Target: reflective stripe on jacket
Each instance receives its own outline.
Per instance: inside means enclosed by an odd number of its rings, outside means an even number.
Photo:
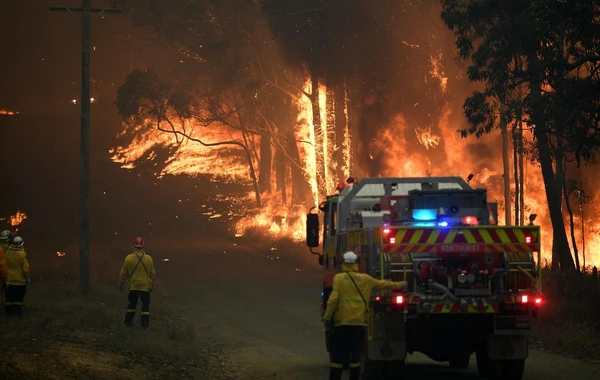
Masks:
[[[9,246],[8,250],[5,253],[5,259],[8,271],[7,285],[26,285],[29,275],[30,267],[24,247],[17,247]]]
[[[342,264],[342,271],[334,276],[332,293],[329,298],[323,319],[327,321],[334,317],[334,322],[336,326],[344,325],[359,326],[367,326],[367,311],[362,296],[368,305],[370,300],[373,289],[403,289],[403,283],[383,280],[378,280],[364,273],[358,273],[358,264]],[[350,277],[351,275],[354,280],[355,286]],[[360,295],[357,289],[357,286],[360,291]]]
[[[152,258],[141,249],[134,249],[134,251],[128,255],[126,257],[120,272],[119,286],[121,286],[128,282],[129,290],[150,291],[153,287],[155,274],[155,270]]]

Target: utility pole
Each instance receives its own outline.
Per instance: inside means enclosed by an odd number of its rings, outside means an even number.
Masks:
[[[82,31],[82,67],[81,112],[81,142],[80,165],[80,211],[81,215],[80,236],[80,266],[79,279],[80,291],[84,294],[88,294],[90,287],[90,271],[89,267],[90,257],[89,233],[90,227],[90,192],[89,147],[90,107],[91,103],[90,90],[90,51],[91,29],[91,13],[120,13],[122,9],[112,8],[91,8],[92,0],[82,0],[82,7],[61,7],[51,6],[49,11],[66,11],[74,15],[74,12],[81,13]]]

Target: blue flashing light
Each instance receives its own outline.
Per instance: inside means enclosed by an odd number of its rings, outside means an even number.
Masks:
[[[390,223],[386,222],[382,225],[385,227],[389,227],[390,225]]]
[[[437,219],[437,212],[439,212],[435,209],[416,209],[412,210],[412,215],[414,220],[425,221],[433,221]]]
[[[421,227],[435,227],[436,225],[435,223],[431,222],[419,222],[412,224],[412,226]]]
[[[441,221],[443,222],[439,222],[438,225],[438,226],[442,227],[446,227],[448,226],[448,222],[446,221]]]

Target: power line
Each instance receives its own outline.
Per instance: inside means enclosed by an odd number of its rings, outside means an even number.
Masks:
[[[317,12],[334,8],[353,2],[357,0],[345,0],[338,3],[319,7],[315,7],[303,10],[281,14],[277,14],[263,17],[266,19],[275,19],[294,16],[297,15]],[[237,22],[238,20],[233,18],[222,20],[186,20],[181,18],[161,16],[159,15],[131,10],[130,11],[131,13],[163,20],[183,22],[196,23],[220,23]]]

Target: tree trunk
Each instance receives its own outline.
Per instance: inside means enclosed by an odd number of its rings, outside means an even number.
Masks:
[[[264,193],[265,192],[271,192],[271,183],[272,161],[272,154],[271,137],[266,133],[260,137],[260,155],[259,178],[258,182],[259,186],[259,190]]]
[[[335,142],[336,148],[333,156],[337,167],[335,175],[338,183],[346,180],[346,176],[349,176],[349,171],[347,167],[346,156],[348,147],[345,146],[346,141],[347,129],[346,102],[346,89],[345,82],[343,82],[337,86],[335,90],[335,135],[336,139]]]
[[[530,84],[531,88],[530,100],[532,109],[532,120],[534,127],[534,135],[537,141],[537,146],[539,153],[539,159],[546,192],[546,196],[553,230],[553,251],[556,251],[562,271],[566,272],[574,270],[574,265],[567,238],[563,217],[561,210],[561,203],[556,201],[560,196],[555,186],[554,172],[551,152],[550,149],[547,128],[541,96],[541,84],[536,76],[534,76]],[[531,59],[531,68],[537,68],[539,63],[536,56],[532,54]]]
[[[292,183],[292,191],[291,196],[292,204],[296,205],[305,204],[310,197],[311,192],[300,161],[300,156],[297,143],[293,134],[287,138],[286,150],[290,160]]]
[[[573,252],[575,259],[575,263],[577,271],[581,270],[580,269],[580,265],[578,253],[578,249],[575,235],[574,222],[574,216],[572,208],[570,202],[570,196],[571,190],[567,187],[566,172],[566,165],[562,159],[560,165],[558,161],[557,162],[557,171],[560,171],[560,175],[562,180],[562,184],[563,196],[565,203],[569,216],[570,233],[571,237],[571,243],[573,248]],[[557,155],[557,161],[559,157]]]
[[[256,174],[250,150],[247,145],[248,143],[247,134],[244,128],[242,134],[244,142],[244,149],[249,167],[250,175],[254,189],[255,195],[256,204],[258,208],[262,207],[260,191]]]
[[[503,170],[504,189],[505,225],[512,225],[511,216],[511,208],[510,185],[510,177],[509,156],[508,151],[509,147],[507,127],[507,119],[504,113],[505,106],[501,106],[500,124],[502,136],[502,148]]]
[[[518,164],[519,168],[519,177],[520,197],[519,201],[520,203],[519,207],[520,211],[520,217],[519,221],[520,225],[525,225],[525,191],[524,180],[525,176],[524,165],[524,157],[523,134],[522,123],[523,122],[519,121],[519,129],[518,134],[520,143],[519,146]]]
[[[515,212],[514,217],[515,225],[521,225],[520,221],[521,217],[520,217],[522,210],[520,210],[520,199],[522,195],[520,191],[520,185],[519,164],[518,160],[519,154],[518,155],[519,149],[520,141],[517,130],[517,122],[515,122],[512,129],[513,151],[513,172],[515,188],[514,205],[515,203]]]
[[[287,205],[288,201],[286,183],[286,175],[285,170],[286,166],[283,152],[279,150],[276,150],[275,155],[275,164],[276,180],[277,188],[280,193],[281,197],[282,205]]]
[[[319,197],[324,197],[327,193],[325,177],[326,170],[324,156],[325,153],[323,149],[324,135],[322,128],[322,124],[320,111],[319,94],[319,81],[317,76],[313,74],[311,77],[312,84],[311,99],[313,122],[313,127],[315,139],[315,153],[317,173],[316,172]]]

